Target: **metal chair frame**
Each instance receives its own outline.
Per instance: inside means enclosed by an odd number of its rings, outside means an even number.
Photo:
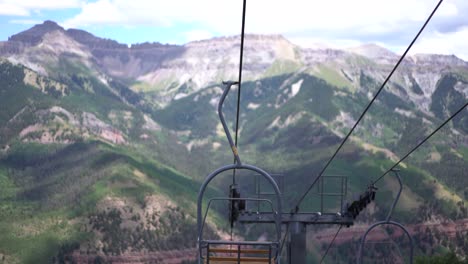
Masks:
[[[224,101],[232,86],[239,84],[236,82],[223,82],[225,88],[218,105],[218,114],[235,159],[234,164],[226,165],[217,169],[207,176],[202,185],[198,194],[197,207],[197,220],[198,236],[197,240],[198,244],[198,263],[203,264],[203,248],[207,247],[211,244],[236,245],[263,246],[267,245],[275,249],[274,254],[270,254],[270,258],[274,257],[275,263],[279,264],[281,258],[279,250],[278,250],[281,239],[281,225],[282,203],[282,197],[278,186],[272,176],[265,171],[255,166],[242,163],[238,153],[237,148],[234,144],[231,135],[227,126],[222,112],[222,108]],[[276,211],[273,211],[274,218],[274,222],[276,229],[276,240],[269,242],[243,241],[221,241],[205,240],[203,237],[203,229],[205,224],[207,213],[212,201],[217,200],[249,200],[258,201],[260,200],[269,202],[273,208],[271,200],[252,198],[212,198],[209,202],[204,217],[202,217],[203,213],[203,197],[208,184],[216,177],[222,173],[231,170],[248,170],[264,177],[272,186],[276,199]],[[239,258],[238,263],[241,263]]]
[[[413,259],[414,245],[412,237],[406,228],[400,223],[395,221],[391,221],[391,217],[394,209],[400,197],[403,187],[400,177],[397,170],[393,170],[394,174],[398,181],[400,187],[397,195],[393,203],[387,216],[386,220],[375,223],[368,228],[365,233],[363,237],[361,238],[357,263],[360,264],[362,263],[362,259],[363,249],[367,236],[372,230],[378,226],[385,225],[391,225],[396,226],[403,230],[410,242],[410,264],[413,264]]]

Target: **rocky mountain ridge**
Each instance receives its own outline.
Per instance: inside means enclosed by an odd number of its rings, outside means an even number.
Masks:
[[[193,94],[209,86],[218,85],[222,80],[237,79],[240,36],[221,37],[188,43],[182,46],[156,43],[145,43],[128,46],[112,40],[99,38],[85,31],[76,29],[64,29],[54,22],[46,21],[11,37],[8,41],[0,43],[0,55],[12,62],[22,64],[43,75],[56,79],[62,78],[59,73],[63,70],[83,74],[91,74],[113,93],[119,96],[126,102],[138,103],[144,100],[159,108],[163,108],[180,99]],[[399,57],[394,53],[374,44],[368,44],[346,50],[331,49],[321,46],[314,48],[301,48],[280,35],[253,35],[247,34],[245,42],[243,76],[245,81],[255,81],[279,75],[304,73],[324,80],[331,85],[348,91],[365,93],[370,98],[374,89],[384,80]],[[431,107],[436,89],[441,81],[447,80],[447,85],[452,86],[455,92],[464,95],[468,95],[468,63],[452,55],[418,54],[405,59],[384,90],[406,103],[415,107],[429,116],[439,115]],[[114,78],[126,80],[130,89],[123,94],[110,85]],[[414,115],[407,107],[395,107],[395,111],[404,115]],[[8,47],[15,47],[12,51],[8,51]],[[290,81],[286,80],[281,86],[285,85]],[[300,83],[296,90],[300,89]]]
[[[64,29],[52,22],[46,22],[0,43],[0,103],[5,111],[0,111],[0,207],[0,227],[5,235],[0,238],[0,251],[19,262],[36,263],[38,253],[44,252],[42,262],[47,263],[53,255],[58,261],[74,259],[80,261],[152,261],[169,252],[189,250],[195,246],[194,207],[199,183],[212,169],[233,160],[216,114],[216,107],[221,91],[220,80],[237,79],[240,36],[214,38],[179,46],[146,43],[129,46],[98,38],[82,30]],[[326,48],[301,48],[281,36],[247,35],[238,147],[244,161],[284,175],[284,208],[288,208],[318,172],[356,120],[390,70],[398,56],[373,44],[353,51]],[[406,59],[331,166],[329,172],[348,176],[349,195],[362,192],[368,182],[387,168],[467,100],[468,69],[466,63],[453,56],[417,55]],[[405,162],[403,183],[406,187],[394,216],[406,223],[423,223],[436,218],[455,223],[467,217],[466,201],[468,194],[465,165],[468,157],[468,120],[466,115],[461,115]],[[383,217],[395,192],[396,181],[388,177],[381,181],[375,206],[356,220],[367,223]],[[224,110],[231,127],[235,114],[235,95],[227,98]],[[213,230],[220,234],[226,212],[221,210],[213,215]],[[317,211],[321,203],[310,194],[300,210]],[[225,181],[211,189],[213,197],[227,190]],[[335,201],[326,201],[327,208],[336,213],[341,206]],[[239,181],[242,191],[248,192],[254,185],[246,181]],[[6,249],[5,244],[17,245],[18,241],[32,246]],[[464,239],[453,245],[457,252],[463,252]],[[37,245],[49,245],[50,240],[57,244],[50,249],[37,249]],[[320,252],[321,242],[312,244],[314,252]],[[252,228],[252,236],[260,235]]]
[[[94,63],[101,72],[117,77],[138,79],[142,84],[133,86],[136,91],[158,89],[163,95],[164,105],[178,95],[178,89],[186,83],[189,87],[189,93],[211,84],[215,84],[227,79],[236,79],[239,53],[240,36],[220,37],[207,40],[191,42],[181,46],[156,43],[145,43],[128,46],[112,40],[99,38],[83,30],[73,29],[65,30],[54,22],[46,20],[44,23],[10,37],[8,41],[0,43],[0,55],[30,66],[34,65],[40,56],[23,56],[21,55],[40,46],[40,42],[58,43],[54,40],[61,37],[77,44],[66,44],[81,49],[81,54],[91,54],[83,63],[90,65]],[[368,44],[346,50],[341,50],[326,48],[301,48],[279,35],[248,35],[245,40],[244,63],[244,80],[253,80],[284,71],[304,70],[320,77],[330,74],[329,68],[334,68],[333,76],[327,76],[339,80],[338,84],[358,89],[361,72],[379,81],[387,75],[390,67],[399,59],[398,55],[374,44]],[[468,63],[454,56],[422,54],[407,57],[402,66],[403,70],[397,73],[393,80],[403,86],[411,85],[411,79],[425,92],[425,97],[429,97],[436,83],[423,83],[418,76],[434,75],[433,80],[440,80],[440,73],[457,67],[468,67]],[[56,31],[64,34],[50,34]],[[64,50],[60,53],[70,53]],[[46,74],[47,70],[41,71]],[[417,99],[412,100],[419,103]]]

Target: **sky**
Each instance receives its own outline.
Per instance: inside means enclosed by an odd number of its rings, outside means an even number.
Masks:
[[[241,29],[242,0],[77,0],[0,0],[0,41],[6,40],[12,35],[47,20],[55,21],[65,28],[80,28],[100,37],[113,39],[119,42],[129,44],[145,42],[156,42],[178,44],[219,36],[238,35]],[[334,48],[346,48],[368,43],[374,43],[400,54],[404,51],[426,19],[440,0],[289,0],[285,1],[271,0],[247,0],[246,33],[265,34],[281,34],[294,43],[305,47],[328,46]],[[411,51],[412,54],[419,53],[453,54],[468,61],[468,0],[444,0],[439,9]]]

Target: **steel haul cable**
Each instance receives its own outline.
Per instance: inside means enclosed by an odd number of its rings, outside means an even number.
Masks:
[[[444,126],[456,116],[460,113],[468,106],[468,102],[467,102],[446,120],[440,125],[417,145],[411,150],[402,158],[398,161],[389,169],[373,182],[373,184],[375,184],[396,167],[416,150],[430,138]],[[321,263],[327,254],[330,248],[333,244],[340,231],[342,226],[341,225],[328,247],[322,258]]]
[[[239,123],[240,109],[241,87],[242,78],[243,56],[244,44],[245,28],[246,6],[246,0],[244,0],[243,3],[242,23],[241,34],[240,58],[239,69],[238,87],[237,102],[236,118],[235,135],[235,145],[237,149],[238,143],[238,133]],[[235,184],[235,179],[236,171],[234,168],[233,173],[233,184]],[[234,157],[234,161],[235,163],[235,159]]]
[[[299,210],[299,206],[306,196],[310,191],[326,170],[348,139],[369,109],[394,73],[418,38],[434,15],[443,1],[444,0],[440,0],[421,28],[398,61],[390,73],[382,84],[377,92],[362,113],[352,128],[341,143],[332,156],[328,161],[317,177],[315,178],[306,191],[300,198],[296,204],[292,211],[297,213]]]
[[[341,225],[335,234],[332,240],[328,246],[320,261],[320,264],[322,263],[327,255],[329,250],[332,246],[341,229],[342,229],[342,227]]]
[[[395,168],[404,160],[409,156],[423,144],[437,132],[450,121],[461,112],[468,106],[468,102],[467,102],[460,108],[438,127],[418,144],[412,149],[389,169],[385,172],[378,178],[374,181],[373,180],[373,184],[377,183],[379,181],[386,175]]]
[[[441,4],[442,4],[443,0],[440,0],[427,19],[417,34],[407,48],[381,86],[370,102],[364,110],[361,115],[332,156],[328,161],[317,177],[316,177],[307,190],[300,198],[291,212],[297,213],[299,210],[299,206],[306,196],[310,191],[326,170],[337,154],[341,149],[359,123],[367,112],[387,83],[404,58],[425,28]],[[341,225],[333,239],[329,245],[325,253],[322,258],[320,264],[323,261],[329,250],[333,244],[336,238],[339,234],[341,230]],[[380,177],[377,181],[381,179],[387,172]],[[444,124],[448,122],[447,120]],[[422,143],[425,141],[424,139]]]
[[[242,76],[243,58],[244,42],[245,28],[246,6],[246,0],[244,0],[243,3],[242,21],[241,36],[240,56],[239,69],[238,87],[237,102],[236,116],[235,135],[235,146],[237,149],[238,143],[238,134],[239,122],[240,108],[241,86]],[[237,184],[236,183],[236,169],[234,169],[233,172],[233,185]],[[231,221],[230,238],[232,242],[233,234],[233,226]],[[236,159],[234,156],[234,163],[236,163]]]

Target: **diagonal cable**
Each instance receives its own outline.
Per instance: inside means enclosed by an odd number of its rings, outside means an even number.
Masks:
[[[286,224],[286,229],[285,234],[282,240],[279,250],[280,254],[282,252],[285,242],[287,238],[287,236],[289,232],[289,225],[290,227],[289,223],[287,226]]]
[[[306,196],[310,191],[326,170],[348,139],[369,109],[383,89],[398,67],[406,56],[409,51],[418,38],[425,28],[443,1],[444,0],[440,0],[423,25],[417,34],[407,48],[383,83],[382,84],[377,92],[362,113],[352,128],[341,143],[332,156],[328,161],[317,177],[313,181],[307,190],[300,198],[293,209],[293,212],[299,212],[299,206]]]
[[[244,0],[243,5],[242,25],[241,34],[240,58],[239,70],[238,89],[238,91],[237,110],[236,117],[235,144],[237,148],[238,136],[239,119],[240,107],[241,87],[242,77],[243,57],[244,44],[245,28],[246,7],[246,0]]]
[[[244,39],[245,35],[245,29],[246,7],[246,0],[244,0],[243,3],[242,23],[241,34],[240,58],[239,69],[238,87],[237,102],[236,118],[235,135],[235,145],[237,149],[238,143],[238,134],[239,122],[240,110],[241,88],[242,75],[243,61]],[[236,169],[234,169],[233,172],[233,184],[235,184]],[[234,158],[234,164],[236,161],[235,156]]]
[[[327,248],[320,261],[320,264],[322,263],[327,255],[329,250],[332,246],[333,245],[335,240],[342,228],[341,224],[339,228],[340,229],[338,229],[329,245]]]
[[[240,53],[239,74],[238,84],[237,105],[236,116],[235,137],[235,146],[237,149],[238,141],[238,130],[239,124],[240,106],[241,86],[242,74],[243,60],[244,40],[245,28],[246,6],[246,0],[244,0],[243,3],[242,23],[241,32],[241,40]],[[236,169],[234,169],[233,172],[232,184],[235,185],[236,183]],[[230,239],[232,242],[233,234],[233,220],[231,220]],[[234,155],[234,163],[236,163],[236,158]]]
[[[373,184],[377,183],[380,180],[391,171],[395,168],[404,160],[409,156],[415,151],[437,132],[450,121],[461,112],[468,106],[468,101],[445,121],[418,144],[412,149],[389,169],[385,172],[378,178],[374,181],[373,180]]]

